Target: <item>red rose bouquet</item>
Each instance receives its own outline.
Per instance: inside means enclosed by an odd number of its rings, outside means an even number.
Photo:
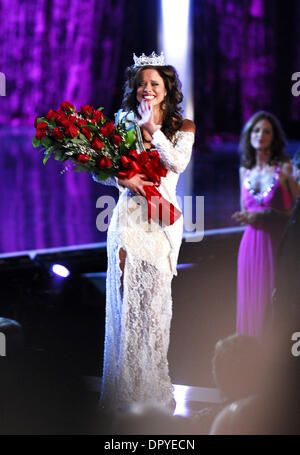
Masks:
[[[82,171],[89,172],[97,176],[98,180],[104,180],[110,176],[116,176],[122,168],[121,158],[128,155],[135,143],[136,138],[134,126],[129,127],[124,122],[120,122],[116,125],[102,114],[102,108],[96,109],[89,105],[82,106],[78,113],[71,102],[65,101],[60,106],[59,110],[50,109],[46,116],[36,118],[35,123],[36,133],[33,139],[33,146],[37,147],[41,146],[44,151],[44,156],[43,163],[45,164],[52,154],[54,154],[55,160],[64,161],[68,160],[73,162],[74,170],[78,172]]]
[[[165,177],[167,172],[162,163],[158,152],[154,149],[149,153],[142,151],[139,155],[136,150],[136,138],[134,122],[127,122],[125,118],[114,123],[104,116],[102,108],[96,109],[89,105],[84,105],[78,113],[71,102],[65,101],[60,105],[60,109],[55,111],[51,108],[45,116],[35,118],[36,133],[32,142],[34,147],[41,146],[44,151],[43,163],[45,164],[53,153],[56,160],[63,161],[69,160],[73,163],[75,171],[79,172],[83,171],[88,172],[96,176],[99,181],[104,180],[111,176],[116,176],[121,179],[126,177],[130,178],[137,173],[144,173],[154,184],[159,185],[161,181],[161,177]],[[173,224],[181,214],[174,205],[165,200],[155,187],[144,186],[147,195],[148,207],[148,218],[158,219],[165,225]]]

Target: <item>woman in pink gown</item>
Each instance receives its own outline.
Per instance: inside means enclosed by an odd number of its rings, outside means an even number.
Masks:
[[[234,214],[233,218],[242,224],[247,226],[241,241],[238,258],[237,293],[237,309],[236,332],[262,339],[266,320],[271,310],[270,305],[274,286],[275,268],[277,249],[293,203],[296,199],[300,188],[293,177],[293,168],[288,157],[284,152],[285,144],[284,134],[278,121],[272,114],[262,111],[252,116],[245,126],[241,135],[240,147],[242,154],[242,165],[240,169],[241,203],[241,211]]]

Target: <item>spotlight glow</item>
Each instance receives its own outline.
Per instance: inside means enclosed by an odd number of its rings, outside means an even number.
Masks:
[[[177,70],[183,86],[184,101],[183,104],[185,115],[188,119],[193,119],[192,81],[192,43],[191,30],[192,22],[190,19],[190,0],[161,0],[161,12],[160,43],[165,55],[166,62],[174,66]]]
[[[189,415],[188,401],[187,398],[190,387],[189,386],[181,385],[174,385],[174,398],[176,402],[176,408],[174,412],[174,415],[178,415],[184,417],[188,417]]]
[[[163,42],[165,51],[167,54],[167,59],[171,61],[180,61],[181,59],[185,60],[188,41],[188,27],[189,5],[189,0],[162,0],[163,37]],[[178,65],[173,64],[177,67]]]
[[[64,266],[60,264],[55,264],[51,266],[51,271],[57,275],[64,278],[68,277],[70,275],[70,271]]]
[[[177,264],[177,270],[191,268],[195,267],[198,264],[192,263],[180,263],[182,264]]]
[[[184,117],[193,120],[194,118],[193,92],[193,69],[192,46],[192,27],[193,23],[191,19],[192,0],[161,0],[161,5],[160,24],[158,40],[160,45],[159,52],[163,50],[167,64],[174,66],[177,70],[182,84]],[[182,178],[179,179],[177,191],[180,196],[192,194],[192,183],[193,179],[192,172],[193,161],[192,158]]]

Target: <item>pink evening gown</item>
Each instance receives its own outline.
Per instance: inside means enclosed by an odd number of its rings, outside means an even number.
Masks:
[[[236,332],[261,339],[264,331],[264,323],[270,306],[274,284],[276,257],[277,251],[287,220],[282,218],[260,220],[252,225],[248,225],[243,235],[240,245],[238,257],[237,296],[237,309]],[[247,211],[261,211],[266,209],[289,210],[291,203],[291,198],[289,193],[279,181],[280,167],[275,167],[272,182],[264,193],[255,193],[251,188],[249,177],[250,171],[247,172],[242,191],[244,206]]]

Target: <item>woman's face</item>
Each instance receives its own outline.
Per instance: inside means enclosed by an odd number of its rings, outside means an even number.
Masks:
[[[153,107],[161,104],[164,99],[166,94],[166,90],[163,78],[160,75],[157,70],[153,69],[147,69],[140,71],[138,78],[137,93],[137,99],[139,103],[144,99],[150,104],[151,103]]]
[[[272,143],[273,137],[273,129],[271,123],[266,119],[261,119],[256,123],[252,129],[250,136],[250,143],[252,147],[256,150],[262,149],[266,150],[270,149]]]

